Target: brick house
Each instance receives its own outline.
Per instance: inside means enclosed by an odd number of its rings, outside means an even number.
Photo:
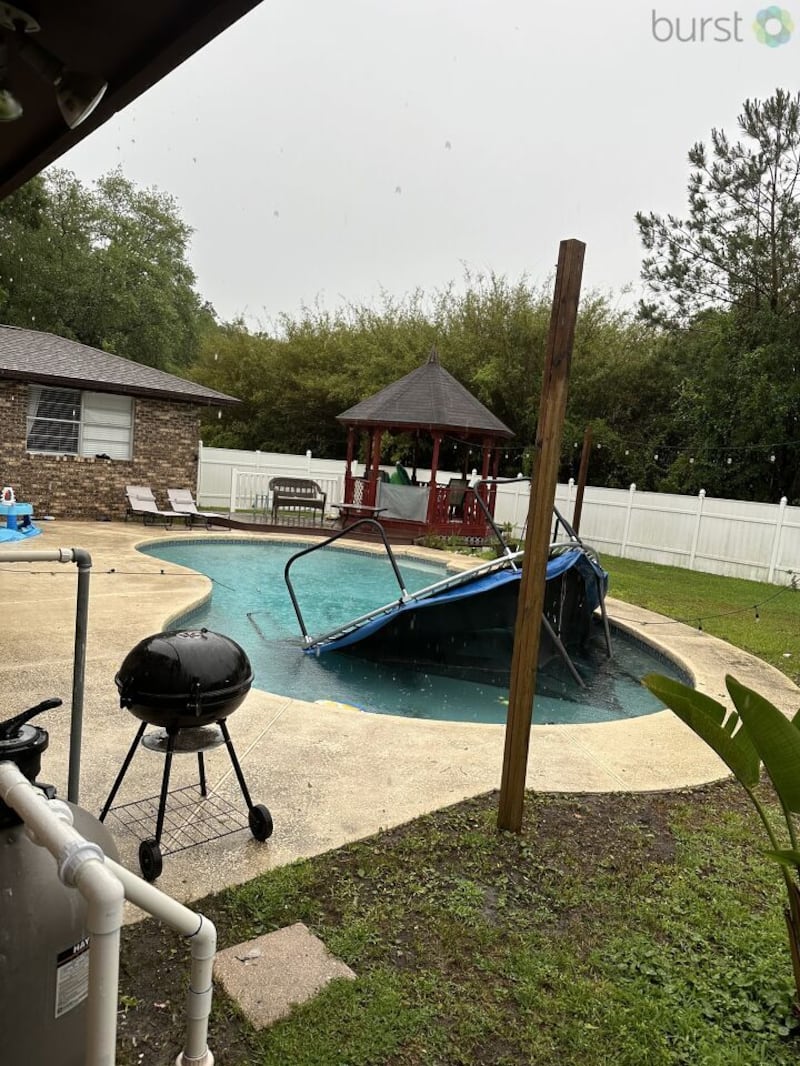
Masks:
[[[8,326],[0,326],[0,484],[13,486],[18,500],[33,503],[35,516],[47,514],[63,518],[123,518],[126,484],[150,484],[162,506],[166,505],[166,488],[196,488],[200,415],[204,407],[225,408],[241,402],[235,398],[138,363],[54,335]]]

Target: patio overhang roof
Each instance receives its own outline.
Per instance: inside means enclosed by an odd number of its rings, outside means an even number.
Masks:
[[[23,106],[23,115],[15,121],[3,123],[0,141],[0,198],[4,197],[54,161],[254,7],[261,0],[160,0],[156,3],[144,3],[139,0],[85,0],[80,4],[65,3],[61,0],[21,0],[18,6],[31,15],[42,28],[29,36],[72,70],[103,76],[109,87],[95,111],[75,129],[68,128],[57,106],[54,88],[18,55],[12,40],[8,58],[8,87]]]

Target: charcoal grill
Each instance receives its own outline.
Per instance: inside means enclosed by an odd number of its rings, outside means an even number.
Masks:
[[[128,653],[115,678],[122,708],[127,710],[141,722],[99,817],[101,823],[110,812],[126,827],[143,826],[155,815],[155,833],[139,842],[139,862],[143,878],[153,882],[162,872],[164,855],[235,832],[245,826],[235,819],[233,808],[218,796],[208,797],[203,753],[211,748],[225,744],[247,809],[247,826],[255,839],[265,841],[273,832],[272,816],[264,804],[253,804],[225,720],[242,704],[254,679],[248,656],[234,640],[204,628],[162,632],[145,638]],[[112,806],[139,745],[165,755],[160,794],[116,807]],[[173,756],[182,752],[197,753],[201,805],[198,809],[193,785],[169,792]],[[169,798],[181,822],[171,825],[170,846],[162,845]],[[156,726],[157,730],[146,735],[147,726]]]

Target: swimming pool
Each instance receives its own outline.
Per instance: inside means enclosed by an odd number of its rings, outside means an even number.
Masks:
[[[307,701],[335,701],[371,712],[441,720],[505,723],[509,694],[505,688],[366,661],[349,654],[332,652],[321,656],[305,655],[298,625],[283,578],[284,565],[301,545],[278,541],[186,540],[154,544],[140,549],[148,555],[201,572],[214,582],[211,601],[177,620],[174,627],[203,626],[223,633],[240,643],[250,658],[258,688]],[[617,631],[614,636],[614,659],[609,663],[601,640],[592,641],[585,655],[575,661],[589,687],[579,690],[559,662],[550,663],[538,673],[535,722],[540,723],[588,723],[635,717],[659,711],[663,706],[640,683],[640,677],[653,670],[685,680],[681,672],[663,656]],[[306,556],[293,567],[292,577],[310,634],[324,633],[375,607],[398,598],[398,588],[386,555],[356,550],[330,548]],[[417,590],[447,575],[447,567],[397,555],[408,591]]]

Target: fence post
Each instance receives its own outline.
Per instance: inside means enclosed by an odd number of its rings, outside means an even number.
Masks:
[[[706,495],[706,491],[702,488],[698,494],[698,502],[696,512],[695,527],[693,532],[693,536],[689,559],[689,569],[693,571],[695,561],[700,532],[704,502]]]
[[[779,550],[786,508],[789,500],[784,496],[780,500],[770,560],[767,580],[772,584],[779,556]]]
[[[633,503],[636,490],[636,483],[631,483],[629,490],[622,541],[620,549],[620,557],[624,559],[627,546],[630,528]]]
[[[312,452],[310,449],[305,451],[306,461],[306,472],[310,478],[311,472],[311,468]]]
[[[519,514],[519,504],[522,490],[526,487],[530,492],[530,482],[524,481],[521,471],[517,477],[517,482],[514,486],[515,497],[514,500],[513,525],[515,534],[524,535],[526,527],[525,520],[520,524],[518,520]],[[528,509],[526,506],[525,515],[527,516]]]
[[[196,474],[195,499],[199,502],[198,497],[200,496],[201,484],[201,474],[203,467],[203,443],[201,439],[198,443],[198,448]]]
[[[234,514],[236,510],[236,500],[238,484],[238,471],[232,467],[231,472],[230,499],[229,502],[229,513]]]

